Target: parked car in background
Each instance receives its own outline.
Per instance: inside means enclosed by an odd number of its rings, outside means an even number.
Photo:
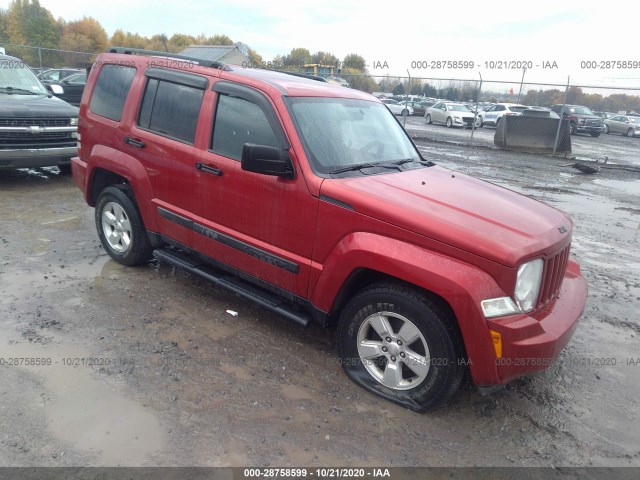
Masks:
[[[619,115],[605,120],[604,121],[605,134],[613,133],[625,135],[629,137],[640,137],[640,117],[628,115]]]
[[[44,70],[37,74],[39,80],[45,84],[49,82],[56,82],[62,80],[67,77],[71,75],[84,72],[82,69],[70,68],[62,68],[58,69],[52,69]]]
[[[470,127],[473,125],[474,117],[474,113],[469,110],[464,104],[452,102],[439,102],[427,108],[425,115],[427,124],[436,123],[444,124],[448,127]]]
[[[9,169],[48,166],[57,166],[64,170],[70,169],[70,159],[77,154],[77,139],[78,109],[53,96],[37,78],[30,68],[19,59],[11,56],[0,55],[0,169]]]
[[[396,100],[388,99],[381,99],[381,102],[385,104],[390,111],[396,115],[402,115],[404,116],[409,115],[413,115],[413,108],[410,106],[406,106],[402,103],[397,102]]]
[[[594,111],[593,114],[605,120],[609,118],[616,117],[614,116],[621,115],[618,113],[608,112]]]
[[[436,102],[424,101],[410,100],[408,101],[399,101],[402,105],[406,105],[410,106],[413,110],[413,115],[420,116],[424,116],[428,107],[433,105]]]
[[[344,78],[335,76],[330,76],[326,78],[327,83],[333,83],[349,89],[350,85]]]
[[[87,77],[87,72],[83,70],[58,81],[51,81],[46,83],[47,89],[56,84],[61,89],[60,93],[51,92],[59,98],[75,106],[79,106],[84,89],[86,85]]]
[[[478,112],[477,125],[479,127],[490,126],[494,126],[497,128],[501,119],[505,115],[518,115],[522,113],[522,111],[529,108],[528,106],[517,104],[499,103],[494,105],[493,105],[486,110]]]
[[[605,129],[602,118],[597,116],[587,107],[576,105],[565,105],[557,104],[550,107],[557,114],[569,119],[571,127],[571,134],[582,133],[587,133],[594,137],[598,137]]]

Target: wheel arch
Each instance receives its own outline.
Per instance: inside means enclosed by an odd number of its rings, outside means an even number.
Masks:
[[[113,185],[128,185],[134,197],[146,228],[151,231],[157,231],[157,226],[151,203],[153,196],[152,187],[144,167],[137,159],[117,150],[99,144],[93,149],[89,163],[86,199],[90,206],[95,206],[101,192],[107,187]]]
[[[453,319],[462,337],[466,353],[471,361],[471,372],[475,382],[479,384],[495,384],[497,377],[495,355],[487,324],[480,307],[480,302],[485,299],[505,296],[504,292],[490,275],[479,268],[451,257],[408,243],[370,233],[351,234],[338,244],[323,266],[321,274],[310,291],[312,304],[324,311],[330,312],[329,323],[335,320],[346,303],[354,294],[371,284],[383,281],[398,282],[418,290],[428,297]]]

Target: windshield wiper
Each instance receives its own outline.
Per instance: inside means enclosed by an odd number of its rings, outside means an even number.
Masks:
[[[399,165],[386,163],[362,163],[343,167],[332,171],[331,170],[330,174],[337,174],[352,171],[360,170],[364,168],[371,168],[375,167],[396,169],[401,172],[402,170]]]
[[[397,166],[402,165],[408,163],[419,163],[420,165],[427,166],[433,166],[432,162],[427,161],[418,159],[402,159],[391,163],[393,164],[391,165]]]
[[[15,92],[16,93],[24,93],[34,95],[40,95],[43,93],[38,93],[30,90],[17,87],[7,86],[2,86],[4,87],[0,87],[0,90],[7,91],[5,92],[11,93]]]

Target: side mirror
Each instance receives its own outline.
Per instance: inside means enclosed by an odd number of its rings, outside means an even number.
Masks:
[[[292,162],[287,152],[277,148],[263,145],[258,145],[246,143],[243,147],[241,161],[241,167],[243,170],[266,175],[277,176],[291,179],[294,178],[294,171]]]
[[[47,87],[46,88],[52,92],[52,93],[57,95],[64,94],[64,90],[63,89],[60,85],[50,84],[45,86]]]

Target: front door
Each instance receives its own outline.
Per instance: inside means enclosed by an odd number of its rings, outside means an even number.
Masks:
[[[306,297],[317,211],[317,199],[311,195],[296,165],[295,154],[292,150],[281,126],[278,115],[267,97],[255,90],[221,81],[214,87],[217,92],[211,140],[208,150],[201,152],[196,171],[196,210],[194,218],[194,244],[196,249],[206,255],[253,277],[301,296]],[[277,147],[290,154],[298,171],[293,179],[253,173],[241,169],[242,146],[247,143]]]

